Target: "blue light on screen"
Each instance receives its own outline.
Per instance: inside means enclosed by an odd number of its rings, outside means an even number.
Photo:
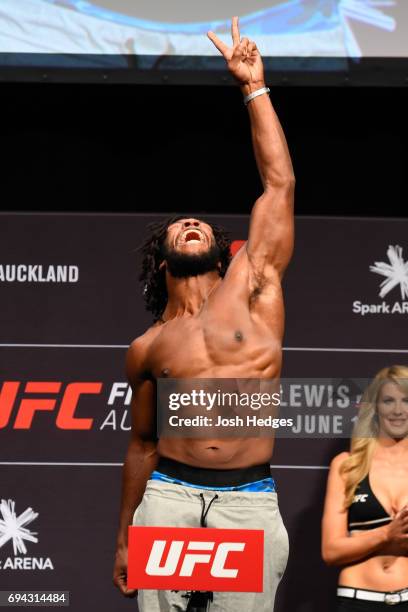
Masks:
[[[158,19],[148,19],[137,16],[137,2],[128,14],[103,7],[96,1],[72,0],[0,0],[0,53],[73,54],[157,56],[217,56],[218,52],[206,37],[207,30],[214,30],[226,43],[230,41],[230,18],[211,21],[168,22]],[[397,5],[397,0],[286,0],[252,12],[241,8],[240,25],[242,34],[255,39],[264,57],[360,57],[364,54],[351,25],[357,22],[368,24],[372,30],[373,37],[380,31],[394,32],[397,20],[389,14],[389,9]],[[160,16],[160,2],[151,0],[155,8],[155,16]],[[403,49],[401,57],[408,55],[407,49]],[[241,0],[237,5],[248,5]]]

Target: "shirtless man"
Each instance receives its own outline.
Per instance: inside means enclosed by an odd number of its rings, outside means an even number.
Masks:
[[[284,310],[280,280],[292,255],[294,178],[292,166],[284,134],[265,89],[262,60],[255,43],[240,37],[237,17],[232,20],[232,47],[228,47],[211,32],[207,35],[224,57],[244,96],[258,92],[247,104],[251,126],[254,151],[264,190],[252,209],[248,240],[234,257],[223,276],[220,254],[226,244],[217,244],[215,228],[195,218],[182,218],[172,223],[150,243],[150,252],[145,248],[144,270],[156,260],[156,276],[144,287],[157,318],[155,324],[131,344],[127,356],[127,374],[133,390],[132,409],[132,434],[124,465],[122,499],[113,582],[126,597],[136,594],[126,586],[127,556],[127,531],[130,524],[144,525],[263,529],[265,538],[264,593],[209,593],[212,610],[272,611],[277,586],[286,566],[288,550],[287,535],[279,513],[274,485],[269,468],[273,445],[272,437],[213,439],[169,438],[156,440],[156,381],[164,377],[187,379],[209,378],[273,379],[280,375],[282,357],[281,346],[284,327]],[[142,612],[149,612],[191,609],[195,606],[184,592],[141,590],[137,601]]]

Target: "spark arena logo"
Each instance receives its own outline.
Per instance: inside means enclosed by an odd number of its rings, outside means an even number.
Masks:
[[[379,298],[384,298],[399,286],[402,301],[395,301],[393,304],[384,300],[382,302],[369,304],[358,301],[353,301],[353,312],[362,316],[369,314],[408,314],[408,261],[404,261],[402,247],[397,245],[388,247],[387,252],[388,262],[376,262],[370,266],[370,271],[385,278],[380,284]]]
[[[0,549],[12,542],[14,556],[3,559],[0,558],[0,570],[53,570],[54,568],[52,561],[49,557],[28,557],[25,542],[38,543],[37,533],[30,530],[26,526],[30,524],[38,517],[38,513],[34,512],[32,508],[28,508],[18,516],[15,510],[15,502],[12,500],[6,500],[2,499],[0,503]]]
[[[131,430],[130,411],[126,408],[130,405],[132,394],[130,386],[123,382],[114,382],[111,386],[107,386],[108,392],[106,399],[106,411],[101,411],[101,396],[105,390],[102,382],[71,382],[67,384],[61,382],[35,381],[4,381],[0,389],[0,430],[7,427],[16,430],[30,430],[38,420],[48,419],[50,424],[60,430],[100,430],[127,431]]]

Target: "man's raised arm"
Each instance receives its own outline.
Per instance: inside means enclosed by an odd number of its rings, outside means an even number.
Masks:
[[[240,84],[244,97],[257,93],[247,104],[250,118],[253,146],[258,168],[263,184],[264,192],[256,202],[252,210],[247,251],[250,263],[257,275],[267,278],[277,274],[282,275],[291,257],[293,245],[294,221],[293,223],[294,175],[290,155],[282,128],[265,89],[263,63],[255,43],[246,38],[240,38],[238,18],[234,17],[232,21],[232,47],[228,47],[212,32],[207,33],[210,39],[226,59],[230,71]]]

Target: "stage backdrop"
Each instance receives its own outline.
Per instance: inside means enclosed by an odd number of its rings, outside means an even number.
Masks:
[[[135,610],[136,602],[124,599],[113,587],[111,579],[120,490],[121,468],[129,435],[129,393],[124,374],[124,357],[128,344],[152,322],[145,312],[138,280],[139,247],[148,223],[157,219],[155,215],[2,214],[1,219],[0,266],[0,357],[1,361],[0,402],[0,499],[0,589],[58,589],[71,592],[71,608],[74,612]],[[289,377],[345,378],[370,376],[385,365],[407,362],[407,272],[396,271],[408,258],[408,220],[298,218],[296,222],[296,251],[284,284],[287,313],[283,375]],[[279,591],[277,612],[329,612],[336,581],[336,571],[326,568],[320,557],[320,523],[328,463],[335,454],[347,446],[346,440],[279,439],[272,462],[279,493],[281,511],[290,535],[290,561]],[[246,239],[248,218],[235,216],[205,217],[226,227],[234,240]],[[1,522],[11,511],[26,530],[22,540]],[[387,273],[392,284],[379,294],[381,281],[388,279],[369,269],[377,262],[390,264]],[[368,307],[378,312],[363,313]]]

